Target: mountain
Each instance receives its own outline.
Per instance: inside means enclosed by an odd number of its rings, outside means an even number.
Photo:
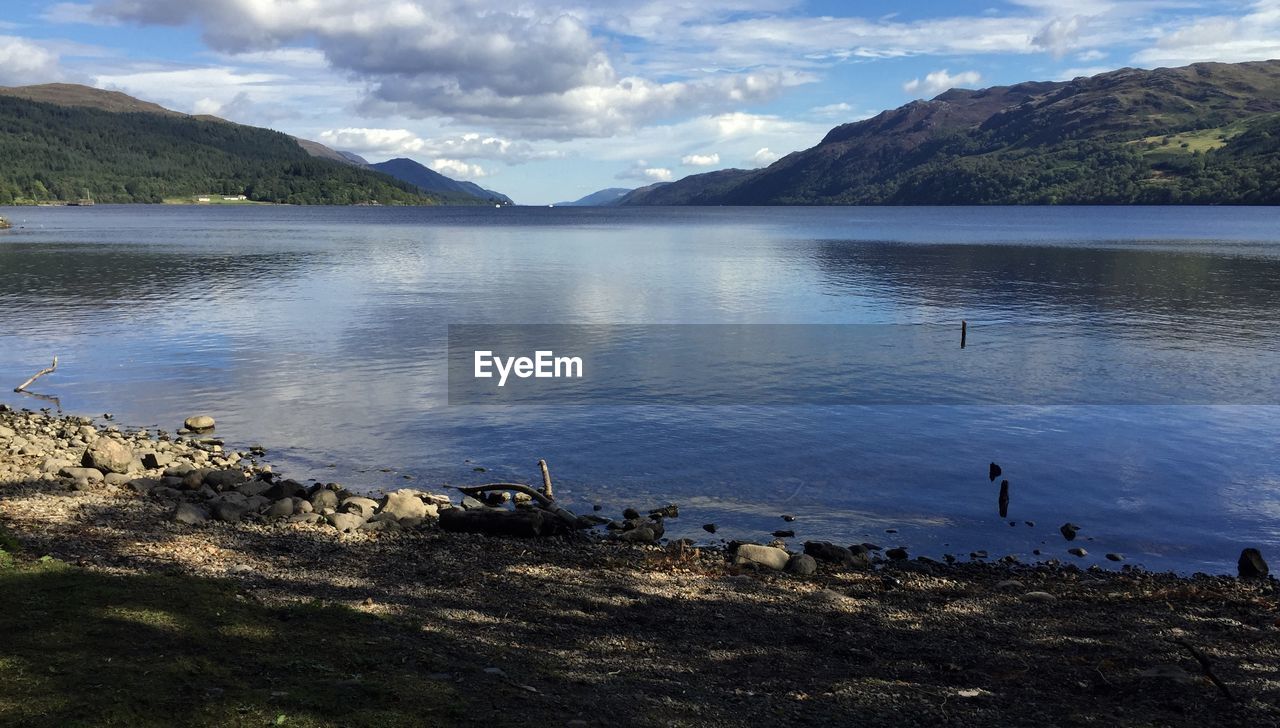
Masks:
[[[479,200],[492,203],[513,204],[512,200],[506,195],[482,188],[471,182],[454,180],[431,169],[413,160],[405,158],[397,158],[368,166],[373,169],[412,185],[425,192],[438,194],[451,198],[471,198],[467,201]]]
[[[99,202],[160,202],[168,198],[189,199],[197,195],[246,196],[249,200],[297,204],[437,204],[442,200],[388,176],[356,166],[327,147],[278,132],[233,123],[214,117],[185,115],[120,93],[69,84],[44,85],[0,89],[0,204],[74,200],[88,196]]]
[[[586,206],[606,206],[615,204],[633,190],[626,188],[607,188],[587,195],[575,201],[554,203],[556,207]]]
[[[360,156],[352,152],[346,151],[338,151],[337,153],[349,162],[360,166],[367,167],[371,166],[367,160]]]
[[[1233,64],[1209,63],[1151,70],[1124,69],[1064,82],[1032,82],[980,90],[952,89],[928,101],[915,101],[872,118],[836,127],[814,148],[789,154],[766,168],[751,171],[727,170],[691,176],[672,183],[636,190],[619,201],[623,205],[962,204],[1280,204],[1280,60]]]

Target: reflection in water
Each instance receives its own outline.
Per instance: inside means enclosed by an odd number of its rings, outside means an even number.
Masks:
[[[909,544],[914,552],[1061,553],[1061,536],[1037,523],[1075,522],[1106,551],[1152,567],[1227,569],[1242,545],[1280,546],[1280,419],[1274,406],[655,406],[651,405],[450,407],[446,402],[447,326],[462,323],[650,324],[679,323],[939,324],[947,354],[981,362],[1001,325],[1031,330],[1008,342],[1026,382],[1043,363],[1108,361],[1169,388],[1254,379],[1259,390],[1276,391],[1275,373],[1247,364],[1275,351],[1280,293],[1280,212],[1267,209],[943,209],[473,210],[240,208],[183,209],[99,206],[3,212],[26,226],[0,237],[0,379],[18,381],[58,354],[58,377],[43,387],[76,413],[114,411],[118,421],[173,429],[190,413],[211,412],[231,445],[263,442],[289,474],[373,487],[496,480],[533,481],[539,457],[556,470],[557,495],[571,504],[602,503],[608,512],[679,502],[683,518],[669,524],[669,536],[704,538],[698,524],[717,521],[725,538],[761,538],[777,528],[779,513],[797,513],[796,537]],[[921,357],[896,367],[892,386],[908,393],[945,382],[939,359]],[[1004,464],[1018,496],[995,513],[987,462]],[[1185,362],[1176,373],[1139,353],[1164,347]],[[969,321],[967,349],[956,347],[954,327]],[[20,406],[31,401],[3,393],[0,399]]]

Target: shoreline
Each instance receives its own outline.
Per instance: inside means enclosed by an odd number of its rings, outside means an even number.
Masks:
[[[587,537],[508,538],[442,531],[437,518],[446,496],[411,490],[413,514],[346,532],[316,520],[316,510],[271,519],[256,512],[250,501],[268,510],[282,500],[243,493],[289,481],[256,479],[270,470],[259,449],[227,451],[214,434],[190,445],[129,435],[115,424],[99,429],[81,417],[0,410],[0,520],[14,577],[38,593],[41,580],[170,580],[187,590],[221,589],[272,614],[288,609],[334,609],[341,624],[371,616],[398,634],[393,645],[424,639],[438,660],[425,685],[447,688],[460,713],[426,719],[426,724],[617,724],[656,725],[750,725],[765,719],[817,725],[856,718],[867,725],[1006,724],[1244,724],[1280,720],[1280,605],[1276,580],[1078,568],[1074,565],[889,560],[850,564],[841,552],[794,574],[757,564],[777,554],[728,555],[716,549]],[[417,717],[396,712],[368,722],[358,708],[326,717],[299,688],[263,695],[229,684],[217,688],[308,725],[416,724]],[[140,458],[156,468],[96,477],[55,456],[89,450],[107,461],[113,448],[98,442],[154,443]],[[386,511],[389,498],[380,503],[320,485],[340,506],[325,521],[372,506],[371,519]],[[140,712],[133,698],[123,698],[131,724],[173,720],[175,707]],[[64,721],[103,709],[91,696],[43,720]],[[1211,658],[1213,675],[1229,686],[1230,700],[1208,677],[1183,642]],[[174,462],[212,467],[177,487]],[[192,524],[174,521],[184,506],[207,509],[208,520]],[[484,706],[466,699],[463,684],[483,686]],[[0,688],[0,724],[11,706]],[[209,503],[213,499],[251,506],[243,510]],[[253,479],[223,475],[241,466]],[[6,635],[16,616],[0,616]],[[218,713],[220,700],[201,708]]]

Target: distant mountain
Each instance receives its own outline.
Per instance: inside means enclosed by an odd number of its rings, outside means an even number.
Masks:
[[[265,129],[236,124],[214,117],[185,115],[120,93],[66,83],[0,89],[0,204],[77,200],[87,196],[98,202],[159,202],[169,199],[189,200],[196,196],[245,196],[248,200],[296,204],[437,204],[443,200],[395,179],[355,165],[323,145]]]
[[[868,119],[836,127],[815,147],[788,155],[766,168],[752,171],[728,170],[690,176],[673,183],[635,190],[620,201],[625,205],[1022,204],[1280,204],[1280,60],[1236,64],[1202,63],[1180,68],[1126,69],[1063,82],[1032,82],[980,90],[951,89],[929,101],[916,101]]]
[[[337,153],[348,161],[357,165],[367,167],[371,166],[367,160],[357,154],[347,151],[338,151]]]
[[[405,158],[397,158],[370,165],[370,168],[391,176],[427,192],[458,198],[471,198],[470,202],[476,200],[505,204],[514,204],[506,195],[482,188],[471,182],[454,180],[431,169],[413,160]]]
[[[554,203],[558,207],[585,206],[605,206],[617,204],[620,199],[633,190],[626,188],[607,188],[587,195],[575,201]]]

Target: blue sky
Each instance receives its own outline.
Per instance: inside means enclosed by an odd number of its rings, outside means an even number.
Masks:
[[[489,0],[104,0],[77,4],[6,0],[0,19],[0,86],[62,81],[118,90],[188,113],[205,113],[306,137],[377,160],[408,156],[455,178],[470,179],[532,205],[572,199],[604,187],[631,187],[721,168],[762,166],[788,152],[813,146],[831,127],[958,86],[973,88],[1030,80],[1063,79],[1129,66],[1149,67],[1280,58],[1280,0],[1189,2],[1181,0],[1019,0],[1008,2],[794,2],[787,0],[691,0],[518,2]]]

